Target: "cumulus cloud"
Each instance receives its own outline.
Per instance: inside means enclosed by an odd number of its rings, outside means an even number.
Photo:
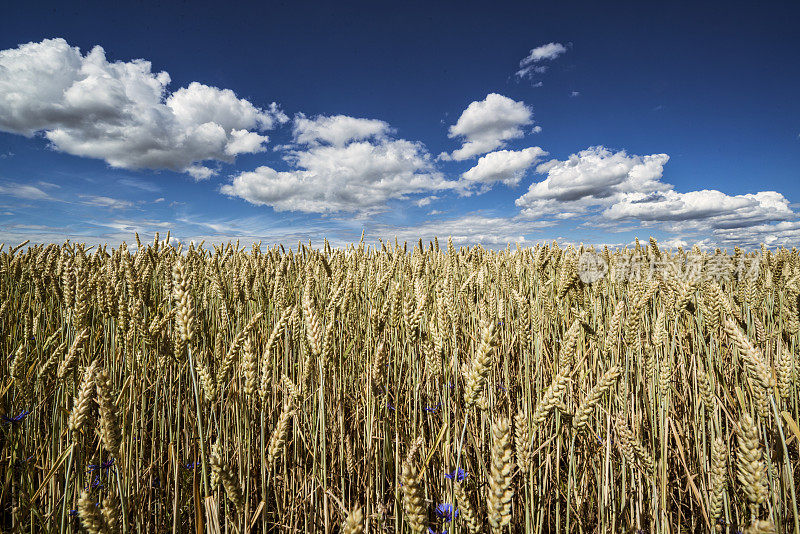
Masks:
[[[472,102],[462,113],[456,123],[449,128],[449,137],[463,139],[463,146],[448,156],[444,155],[443,159],[451,158],[457,161],[465,160],[491,151],[504,146],[507,140],[524,137],[523,127],[533,123],[532,110],[521,101],[516,101],[500,94],[490,93],[484,100]]]
[[[634,192],[649,193],[671,189],[671,185],[660,182],[663,172],[663,166],[670,158],[665,154],[657,154],[646,156],[629,155],[624,151],[613,153],[605,147],[600,146],[589,148],[571,156],[565,161],[552,160],[537,166],[537,172],[547,174],[547,178],[540,182],[533,183],[525,194],[515,202],[527,215],[577,213],[593,206],[604,206],[612,204],[625,193]]]
[[[206,166],[200,165],[191,165],[183,169],[186,173],[193,177],[197,181],[203,181],[208,179],[217,174],[217,171],[213,169]]]
[[[487,187],[499,182],[512,186],[517,185],[528,169],[542,157],[548,154],[539,147],[530,147],[519,151],[503,150],[492,152],[481,157],[476,165],[464,173],[462,177],[468,184],[480,184]]]
[[[662,181],[664,167],[670,158],[664,153],[645,156],[629,155],[624,151],[613,152],[601,146],[587,149],[571,156],[564,161],[552,160],[537,166],[537,172],[548,175],[544,180],[531,184],[528,191],[516,201],[522,215],[533,218],[544,217],[567,219],[582,216],[601,215],[601,220],[611,224],[623,221],[635,221],[647,226],[658,225],[673,232],[711,232],[715,235],[722,235],[726,229],[740,229],[750,226],[791,220],[795,217],[789,202],[782,194],[772,191],[764,191],[751,194],[731,195],[715,190],[677,192],[672,185]]]
[[[522,59],[519,64],[520,68],[516,74],[519,77],[525,77],[535,73],[544,73],[548,68],[544,65],[539,65],[543,61],[548,61],[556,59],[567,51],[566,47],[560,43],[552,42],[535,48],[530,51],[529,55]]]
[[[625,219],[630,218],[645,221],[689,221],[706,220],[716,228],[731,227],[735,228],[764,222],[792,218],[793,213],[789,206],[789,202],[782,194],[772,191],[766,191],[753,194],[731,195],[715,190],[703,190],[681,193],[671,190],[649,196],[642,193],[629,193],[603,212],[604,216],[611,219]]]
[[[267,166],[259,167],[253,171],[240,173],[220,189],[224,194],[241,198],[255,205],[269,205],[277,211],[296,211],[318,213],[379,211],[389,200],[406,198],[410,195],[464,187],[459,182],[447,180],[434,168],[429,154],[421,143],[389,137],[390,129],[385,122],[340,116],[309,119],[301,116],[296,119],[294,129],[295,146],[283,156],[292,169],[284,172]]]
[[[109,62],[102,47],[96,46],[85,55],[61,38],[23,44],[15,48],[0,51],[0,130],[30,136],[42,132],[55,149],[75,155],[100,159],[115,167],[131,169],[140,168],[186,171],[196,177],[205,178],[216,172],[210,169],[202,172],[200,163],[209,160],[231,162],[237,154],[262,152],[269,137],[260,133],[288,120],[274,103],[264,110],[236,96],[234,92],[194,82],[171,93],[166,90],[171,78],[166,72],[153,73],[151,63],[142,59]]]
[[[343,115],[325,116],[310,119],[300,113],[295,119],[293,128],[294,138],[297,143],[312,145],[325,143],[337,146],[343,146],[350,141],[368,139],[372,137],[384,137],[390,133],[391,129],[387,123],[381,120],[356,118]]]
[[[769,247],[776,247],[780,246],[795,247],[800,240],[800,221],[782,221],[772,224],[766,223],[738,228],[729,228],[715,229],[712,235],[714,243],[720,246],[754,248],[764,244]]]
[[[427,206],[431,204],[431,202],[432,202],[439,199],[439,197],[435,195],[431,195],[422,198],[416,201],[415,204],[416,206],[421,207]]]

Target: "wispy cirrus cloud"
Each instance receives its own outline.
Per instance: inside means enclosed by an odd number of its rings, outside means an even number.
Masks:
[[[129,209],[134,205],[132,202],[125,200],[104,196],[80,194],[79,197],[82,199],[82,203],[86,205],[117,210]]]
[[[39,187],[30,184],[10,182],[0,182],[0,195],[4,195],[27,200],[48,201],[56,201],[57,199]]]

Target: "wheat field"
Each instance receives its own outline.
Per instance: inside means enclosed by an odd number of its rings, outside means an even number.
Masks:
[[[279,532],[584,533],[607,532],[798,532],[798,356],[800,260],[797,250],[715,251],[660,249],[655,241],[615,250],[553,245],[495,250],[429,242],[313,247],[171,246],[156,235],[150,245],[139,242],[112,248],[77,244],[23,245],[0,248],[0,406],[4,418],[0,431],[0,526],[4,532]]]

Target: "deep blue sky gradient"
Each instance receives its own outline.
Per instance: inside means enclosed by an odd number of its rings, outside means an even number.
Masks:
[[[275,100],[288,115],[344,114],[387,121],[402,138],[422,141],[433,155],[456,149],[460,143],[447,137],[447,129],[469,103],[493,91],[530,105],[543,132],[510,142],[510,149],[538,145],[561,160],[593,144],[637,154],[667,153],[670,157],[663,178],[681,191],[714,187],[731,195],[776,189],[793,202],[800,202],[800,30],[800,2],[624,2],[410,2],[293,2],[227,3],[181,2],[115,4],[107,2],[6,3],[0,20],[0,50],[59,36],[86,54],[95,44],[103,46],[109,61],[143,58],[171,75],[173,90],[195,81],[231,90],[261,107]],[[158,194],[168,201],[148,208],[145,216],[164,217],[172,211],[218,217],[258,217],[269,223],[314,220],[314,216],[280,213],[219,195],[218,188],[232,173],[266,164],[280,168],[286,165],[271,147],[289,140],[289,125],[270,132],[270,151],[240,157],[209,182],[197,183],[178,173],[110,169],[103,161],[79,158],[47,149],[45,141],[0,132],[0,154],[14,154],[0,160],[0,178],[17,182],[45,180],[77,193],[88,187],[100,194],[146,200]],[[532,48],[553,41],[569,44],[569,50],[541,77],[542,88],[513,76],[519,62]],[[477,210],[505,216],[535,176],[528,176],[515,190],[501,186],[484,195],[459,199],[453,214]],[[425,216],[425,210],[392,205],[381,221],[405,224]],[[563,228],[568,238],[591,241],[598,234],[572,226]],[[441,168],[455,176],[475,162],[445,163]],[[28,211],[28,220],[49,218],[44,213]]]

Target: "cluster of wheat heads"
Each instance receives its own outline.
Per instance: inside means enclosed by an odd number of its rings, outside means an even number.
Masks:
[[[158,241],[143,245],[136,236],[136,247],[100,248],[71,243],[0,248],[0,410],[0,529],[11,532],[450,532],[799,532],[796,487],[798,483],[798,296],[800,292],[800,255],[794,250],[722,253],[660,249],[655,242],[611,251],[549,245],[496,251],[428,243],[312,248],[301,244],[295,249],[227,246],[175,248]],[[583,276],[587,253],[607,267],[602,276]]]

